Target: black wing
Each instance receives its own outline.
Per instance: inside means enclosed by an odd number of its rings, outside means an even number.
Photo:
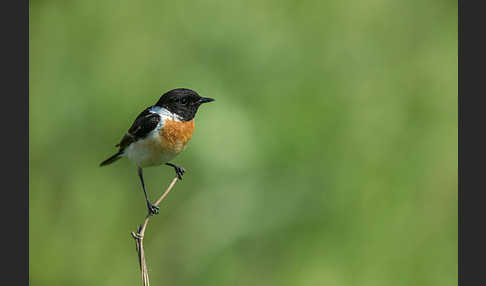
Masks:
[[[146,137],[150,132],[156,128],[161,119],[159,115],[155,113],[149,111],[151,107],[149,107],[139,114],[126,134],[122,139],[120,143],[115,146],[119,146],[121,150],[125,148],[130,144],[139,140]]]

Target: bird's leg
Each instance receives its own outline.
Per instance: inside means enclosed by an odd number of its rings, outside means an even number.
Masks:
[[[142,168],[138,168],[138,174],[140,178],[142,185],[145,197],[149,215],[158,214],[160,208],[150,203],[145,187],[143,176]]]
[[[179,180],[182,180],[182,175],[184,174],[185,170],[184,168],[171,163],[166,163],[166,165],[173,167]]]

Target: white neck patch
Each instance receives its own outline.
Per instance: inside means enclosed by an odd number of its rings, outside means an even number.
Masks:
[[[152,106],[149,110],[150,112],[158,114],[161,118],[161,122],[165,122],[166,119],[172,119],[176,121],[180,121],[183,119],[178,115],[176,114],[171,112],[165,108],[157,106]]]

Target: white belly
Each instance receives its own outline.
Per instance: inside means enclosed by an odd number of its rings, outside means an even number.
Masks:
[[[131,144],[125,149],[123,156],[126,157],[136,165],[141,168],[153,166],[157,166],[168,162],[174,158],[178,153],[163,149],[160,141],[160,137],[158,136],[158,132],[154,130],[154,131],[145,138]]]

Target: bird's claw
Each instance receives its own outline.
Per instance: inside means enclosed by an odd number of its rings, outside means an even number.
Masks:
[[[185,169],[182,167],[175,165],[171,163],[166,163],[166,165],[173,167],[179,180],[182,180],[182,177],[185,172]]]
[[[182,177],[185,172],[185,169],[182,167],[176,166],[175,168],[174,166],[176,174],[179,180],[182,180]]]
[[[155,215],[159,213],[160,207],[157,206],[150,203],[147,204],[148,210],[149,215]]]

